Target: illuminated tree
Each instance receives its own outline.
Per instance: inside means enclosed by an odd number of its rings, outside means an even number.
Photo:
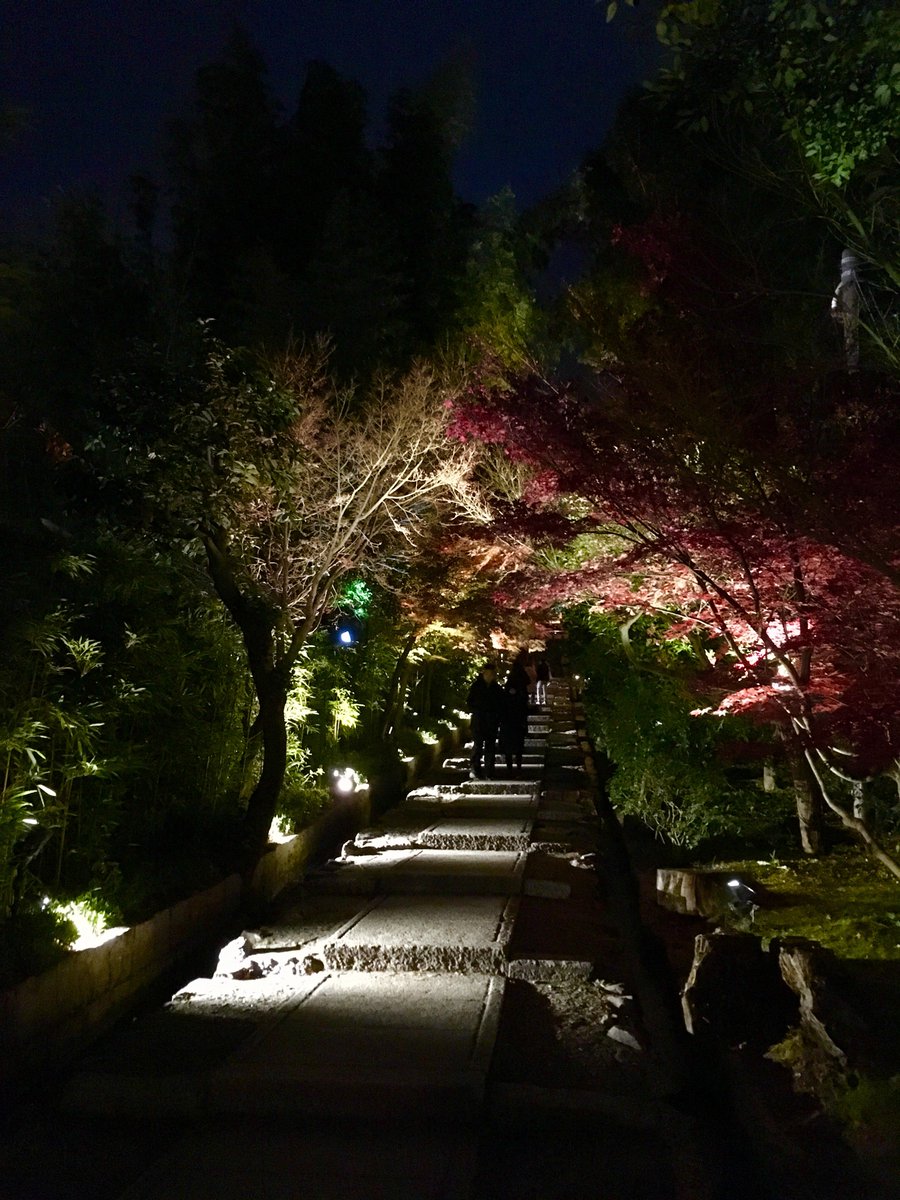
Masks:
[[[577,534],[593,551],[578,569],[550,577],[540,571],[531,576],[531,603],[539,609],[587,597],[606,608],[666,613],[671,619],[670,637],[695,634],[711,660],[704,682],[718,712],[738,711],[778,725],[795,760],[805,762],[828,805],[886,867],[900,877],[900,865],[874,838],[869,827],[837,800],[828,777],[862,778],[892,768],[900,750],[900,726],[895,715],[900,704],[900,588],[881,571],[797,531],[790,504],[785,505],[777,477],[726,438],[714,442],[689,429],[664,427],[665,399],[633,392],[627,405],[587,401],[576,392],[531,376],[503,389],[487,389],[457,410],[452,430],[457,436],[502,444],[509,455],[530,465],[534,478],[521,503],[509,506],[495,532],[557,544]],[[816,849],[815,816],[810,795],[798,792],[798,813],[806,849]],[[528,580],[520,577],[509,589],[520,593]]]
[[[437,518],[473,508],[468,476],[473,451],[447,442],[444,433],[452,385],[426,366],[417,366],[400,379],[379,379],[366,394],[336,391],[327,373],[327,356],[322,350],[285,355],[261,369],[241,362],[221,347],[214,347],[192,378],[172,377],[162,356],[153,353],[138,374],[109,383],[119,405],[120,423],[93,441],[87,451],[103,487],[123,494],[125,506],[137,509],[160,532],[204,549],[211,582],[243,638],[258,705],[256,728],[262,744],[262,767],[246,813],[246,841],[251,856],[264,845],[285,770],[285,705],[294,665],[349,574],[392,583]]]

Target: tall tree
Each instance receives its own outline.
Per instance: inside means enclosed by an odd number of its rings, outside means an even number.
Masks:
[[[262,849],[275,811],[286,762],[285,706],[294,665],[350,573],[386,580],[413,552],[437,515],[469,506],[471,452],[445,442],[446,402],[456,389],[423,365],[397,379],[378,379],[364,395],[335,391],[323,352],[293,353],[255,369],[217,345],[191,375],[173,374],[163,355],[154,353],[128,376],[110,381],[106,388],[118,405],[120,419],[84,451],[103,485],[124,495],[125,510],[137,508],[161,535],[203,548],[212,585],[242,636],[258,705],[256,728],[262,747],[262,769],[248,803],[245,826],[247,854],[251,862]]]
[[[455,197],[450,170],[459,135],[455,111],[441,103],[441,94],[426,90],[418,93],[400,92],[391,101],[388,116],[388,134],[379,175],[379,198],[389,226],[403,283],[403,313],[408,329],[409,349],[414,353],[433,348],[456,314],[472,224],[470,210]]]
[[[226,330],[235,328],[247,298],[241,295],[239,272],[242,264],[250,260],[264,242],[271,217],[272,175],[275,157],[278,109],[268,92],[264,62],[243,30],[235,28],[220,59],[198,70],[196,82],[196,112],[193,119],[173,123],[170,128],[170,162],[175,184],[173,215],[174,258],[189,296],[193,314],[221,319]]]
[[[671,47],[671,62],[658,81],[658,93],[708,148],[746,177],[750,176],[822,215],[845,243],[895,288],[900,284],[897,237],[900,220],[900,76],[895,49],[900,41],[900,15],[891,0],[751,0],[709,0],[703,3],[674,2],[663,9],[658,28],[662,40]]]

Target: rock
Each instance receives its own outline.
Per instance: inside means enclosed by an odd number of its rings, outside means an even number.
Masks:
[[[622,997],[626,997],[625,987],[623,983],[619,982],[613,982],[601,980],[595,980],[593,985],[607,993]]]
[[[607,1028],[606,1035],[611,1039],[619,1043],[638,1051],[642,1050],[641,1044],[638,1041],[630,1032],[618,1026],[612,1025]]]
[[[592,852],[573,856],[571,860],[573,866],[581,869],[594,870],[596,862],[596,854]]]
[[[764,888],[755,880],[726,871],[704,871],[689,869],[662,868],[657,870],[656,881],[657,902],[660,906],[689,915],[700,915],[714,918],[728,912],[740,915],[752,915],[756,908],[765,902],[767,895]]]
[[[592,985],[602,993],[604,1001],[614,1009],[620,1009],[634,998],[625,992],[624,984],[617,982],[610,982],[599,980],[595,980]]]
[[[348,840],[342,847],[340,854],[340,858],[345,859],[363,856],[378,854],[380,847],[374,844],[357,842],[356,840]]]
[[[878,1049],[871,1032],[857,1010],[847,998],[847,985],[836,957],[819,944],[802,938],[788,938],[772,944],[777,954],[781,975],[787,985],[798,998],[802,1031],[843,1067],[850,1065],[857,1068],[877,1067]]]
[[[235,972],[242,970],[248,955],[254,948],[259,939],[243,932],[237,937],[224,945],[220,951],[214,976],[219,977],[225,976],[236,977]]]
[[[256,952],[263,943],[268,939],[272,937],[273,932],[271,928],[261,926],[258,930],[244,930],[240,936],[243,940],[243,954],[246,956]]]
[[[709,1036],[731,1046],[746,1044],[762,1051],[783,1038],[797,1014],[796,1000],[782,979],[776,957],[763,950],[760,938],[748,933],[735,933],[717,930],[710,935],[701,934],[696,937],[694,959],[682,996],[682,1006],[686,1028],[692,1034]]]
[[[244,965],[234,970],[230,974],[231,978],[238,980],[248,980],[259,979],[270,973],[271,967],[268,971],[259,960],[254,958],[251,958],[246,960]]]

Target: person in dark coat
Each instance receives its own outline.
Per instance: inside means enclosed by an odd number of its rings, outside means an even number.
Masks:
[[[485,663],[469,690],[467,704],[471,717],[471,726],[473,745],[470,765],[472,778],[492,778],[494,774],[497,735],[504,695],[496,679],[496,669],[492,663]]]
[[[517,656],[512,665],[503,689],[504,701],[500,724],[500,742],[508,770],[511,774],[515,763],[516,772],[521,772],[528,722],[530,678],[526,667],[527,653],[523,649]]]

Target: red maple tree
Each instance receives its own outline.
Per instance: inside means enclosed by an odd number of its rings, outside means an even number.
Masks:
[[[494,525],[495,536],[528,539],[535,545],[559,545],[575,536],[592,535],[598,551],[573,570],[552,573],[535,565],[507,582],[501,597],[540,609],[587,597],[602,607],[670,614],[669,637],[700,634],[711,661],[700,677],[708,712],[738,712],[778,725],[795,767],[804,766],[827,804],[885,866],[900,878],[900,863],[875,840],[866,822],[840,802],[833,785],[835,776],[857,781],[894,768],[900,751],[900,591],[897,579],[895,487],[884,476],[891,437],[876,446],[875,433],[889,427],[871,397],[830,414],[841,453],[817,454],[797,434],[797,419],[782,422],[788,435],[765,460],[726,433],[715,441],[691,428],[666,426],[664,404],[623,373],[606,401],[533,374],[475,385],[453,411],[452,436],[501,444],[509,457],[532,468],[520,501],[507,503]],[[806,849],[816,849],[814,803],[808,788],[806,806],[798,809]],[[826,486],[831,504],[816,502]]]

